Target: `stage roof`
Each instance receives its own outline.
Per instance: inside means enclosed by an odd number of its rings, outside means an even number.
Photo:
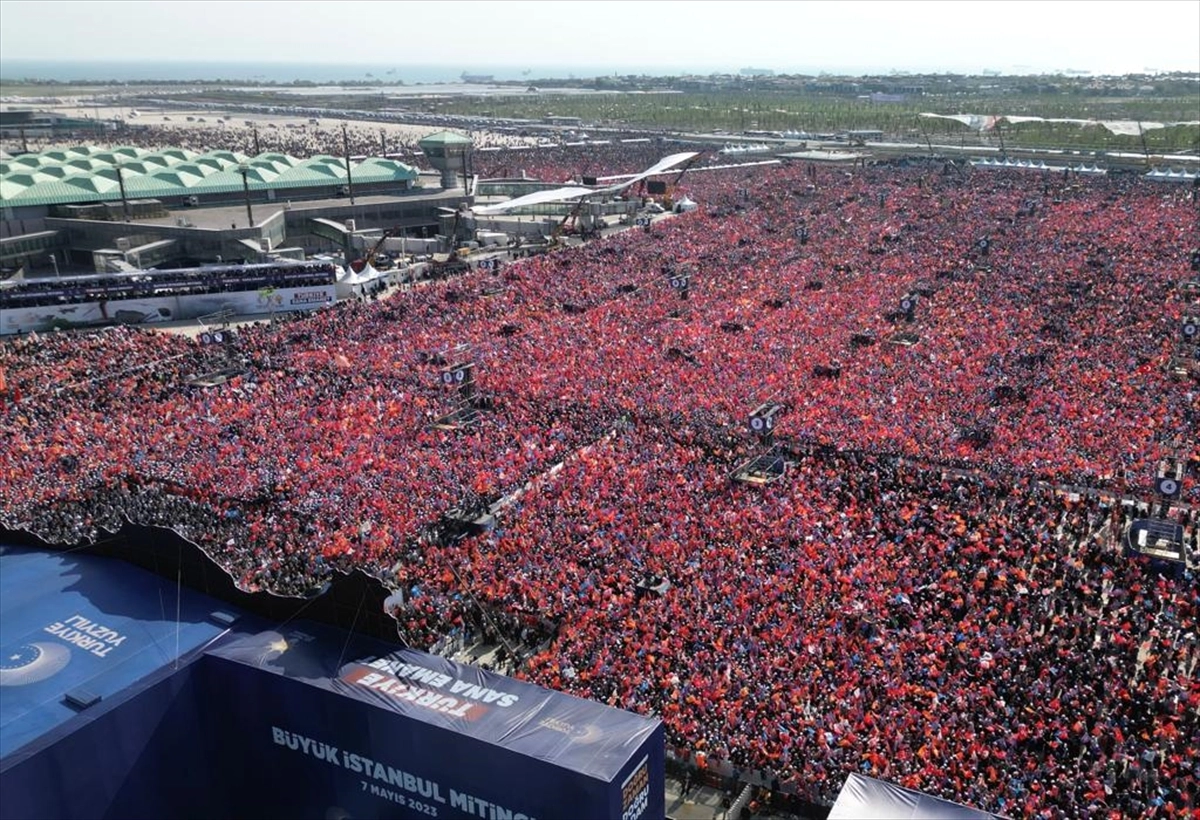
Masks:
[[[414,650],[404,649],[313,622],[299,621],[289,624],[290,629],[273,629],[229,637],[207,651],[208,658],[221,658],[336,693],[382,709],[604,781],[612,780],[634,751],[656,730],[659,721]]]
[[[571,186],[536,192],[493,205],[474,207],[473,212],[479,215],[494,215],[518,208],[552,202],[563,202],[576,201],[585,197],[614,195],[649,177],[664,173],[699,156],[698,152],[680,152],[663,158],[649,168],[637,174],[621,177],[623,181],[601,188]]]
[[[828,820],[1005,820],[1002,816],[976,809],[852,772],[843,787],[828,816]]]
[[[0,762],[7,763],[14,752],[32,752],[74,718],[87,718],[64,700],[67,693],[81,690],[109,701],[138,688],[140,683],[187,661],[226,630],[209,619],[214,611],[234,612],[226,605],[121,561],[77,553],[47,551],[0,545]]]

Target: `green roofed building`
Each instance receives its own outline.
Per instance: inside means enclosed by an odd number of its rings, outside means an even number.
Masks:
[[[350,181],[364,193],[399,193],[413,189],[420,175],[417,169],[392,160],[372,158],[351,164],[349,179],[343,159],[323,155],[303,160],[273,151],[251,157],[223,150],[200,154],[184,149],[147,150],[133,147],[102,149],[82,146],[0,159],[0,182],[6,219],[45,216],[35,211],[55,206],[120,201],[122,183],[128,196],[161,200],[167,209],[177,205],[193,205],[243,192],[242,165],[246,166],[247,182],[254,198],[310,199],[346,194],[345,188]]]
[[[429,193],[421,184],[421,171],[395,159],[372,157],[350,161],[322,154],[303,159],[271,151],[253,157],[225,150],[199,153],[178,147],[153,151],[131,146],[100,148],[94,146],[58,147],[38,153],[0,155],[0,268],[31,266],[34,271],[67,261],[72,266],[87,265],[93,255],[154,245],[160,254],[174,253],[181,260],[253,259],[258,248],[264,255],[294,244],[309,252],[336,252],[352,245],[344,236],[380,228],[412,230],[412,236],[431,236],[438,232],[438,208],[455,207],[463,200],[462,191],[440,190],[432,179]],[[470,139],[447,133],[438,160],[461,155]],[[164,241],[174,241],[174,251],[162,251]],[[23,240],[38,236],[36,244]]]

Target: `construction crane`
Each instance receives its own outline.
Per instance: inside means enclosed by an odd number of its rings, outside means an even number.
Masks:
[[[369,266],[373,267],[376,255],[383,243],[399,229],[395,228],[390,228],[383,231],[380,237],[364,255],[361,259],[355,261],[351,266],[358,265],[355,272],[359,272]]]
[[[586,197],[580,197],[574,205],[552,231],[551,238],[551,242],[556,245],[560,243],[562,234],[566,231],[567,224],[570,223],[573,230],[577,222],[578,217],[582,209],[588,198]]]
[[[469,221],[473,215],[466,202],[459,205],[453,212],[453,221],[445,234],[438,233],[439,249],[453,253],[459,250],[459,238],[460,228],[465,224],[467,228],[467,241],[474,237],[473,221]],[[443,207],[438,210],[443,215],[442,219],[448,218],[451,208]]]

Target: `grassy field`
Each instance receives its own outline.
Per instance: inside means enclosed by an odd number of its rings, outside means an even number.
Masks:
[[[736,134],[747,130],[829,132],[848,130],[880,130],[890,137],[969,145],[982,142],[1027,147],[1055,147],[1111,151],[1200,152],[1200,125],[1148,130],[1143,137],[1114,135],[1100,127],[1060,123],[1003,124],[999,130],[982,135],[958,122],[918,117],[923,112],[950,114],[966,113],[1153,122],[1200,122],[1200,90],[1192,83],[1166,83],[1152,92],[1098,95],[1079,87],[1067,87],[1053,94],[1010,90],[1001,95],[965,92],[929,94],[900,103],[876,103],[856,97],[783,90],[732,90],[724,91],[573,94],[527,93],[523,87],[513,87],[513,94],[488,96],[446,95],[432,98],[398,97],[392,94],[297,96],[277,87],[235,91],[215,85],[196,85],[179,95],[182,85],[92,86],[0,84],[0,94],[7,96],[81,96],[98,94],[150,98],[167,91],[182,105],[198,102],[361,109],[401,108],[439,114],[513,118],[540,121],[551,115],[578,117],[590,125],[676,131],[725,131]]]
[[[736,134],[747,130],[829,132],[848,130],[880,130],[889,135],[920,140],[978,143],[981,135],[958,122],[918,117],[921,112],[1003,114],[1058,118],[1136,120],[1148,122],[1200,121],[1200,95],[1189,94],[1151,97],[1089,97],[1081,95],[1013,95],[1002,97],[924,97],[913,102],[881,104],[862,99],[775,92],[660,93],[568,95],[516,93],[505,96],[452,95],[429,99],[410,98],[399,100],[381,95],[303,97],[300,104],[331,107],[344,106],[361,109],[402,108],[442,114],[541,120],[550,115],[577,117],[593,126],[623,127],[678,131],[726,131]],[[1026,123],[1018,125],[1003,124],[1001,133],[984,137],[990,145],[1002,139],[1016,146],[1142,151],[1140,137],[1114,135],[1102,128],[1059,123]],[[1200,152],[1200,125],[1147,130],[1145,147],[1155,153],[1188,151]],[[209,90],[202,98],[225,103],[277,101],[297,105],[296,97],[265,91],[253,93]]]
[[[590,123],[688,131],[725,130],[735,134],[747,130],[816,132],[873,129],[887,134],[939,141],[979,140],[976,132],[957,122],[918,117],[921,112],[1007,114],[1052,118],[1125,119],[1148,121],[1200,121],[1200,99],[1189,97],[1067,100],[1057,97],[928,99],[912,103],[878,103],[851,98],[777,94],[718,94],[654,93],[638,95],[504,97],[500,98],[450,98],[427,102],[424,109],[448,114],[478,114],[485,111],[495,116],[534,119],[551,115],[579,117]],[[1112,150],[1142,150],[1140,138],[1114,136],[1103,128],[1051,123],[1004,124],[1003,139],[1031,147],[1054,146]],[[1147,146],[1153,151],[1200,150],[1200,125],[1146,131]]]

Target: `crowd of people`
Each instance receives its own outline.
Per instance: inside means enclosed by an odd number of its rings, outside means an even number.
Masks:
[[[153,151],[180,148],[202,154],[214,151],[229,151],[250,156],[266,153],[279,153],[301,159],[317,156],[390,156],[418,167],[428,167],[418,144],[422,138],[441,129],[434,126],[399,128],[350,122],[344,134],[340,123],[266,123],[252,127],[231,120],[228,124],[156,123],[109,133],[79,135],[93,146],[111,148],[131,146]],[[473,140],[473,173],[482,179],[527,177],[534,180],[559,181],[619,172],[636,173],[664,156],[664,143],[658,137],[582,138],[558,132],[529,136],[495,131],[455,128],[455,132]],[[62,139],[44,138],[26,140],[25,148],[36,152],[56,146]],[[702,161],[706,165],[728,164],[733,160],[714,151]]]
[[[77,302],[131,299],[161,295],[184,295],[252,290],[266,288],[313,287],[332,284],[340,268],[331,263],[304,262],[283,265],[261,264],[250,266],[229,265],[198,268],[184,268],[119,275],[99,275],[80,278],[28,279],[0,291],[0,309],[56,305]]]
[[[416,646],[437,646],[490,612],[504,629],[548,641],[520,673],[549,686],[662,717],[676,755],[750,772],[808,799],[830,800],[849,771],[860,771],[1005,814],[1044,817],[1184,816],[1200,807],[1195,575],[1156,575],[1117,547],[1120,497],[1149,494],[1157,463],[1174,456],[1191,466],[1174,513],[1196,549],[1196,385],[1168,368],[1190,297],[1182,288],[1200,232],[1187,192],[1131,178],[1064,178],[919,165],[848,170],[793,166],[689,172],[673,186],[703,205],[698,211],[583,245],[280,324],[245,327],[226,348],[136,329],[22,338],[0,344],[0,522],[64,544],[99,537],[122,519],[180,525],[246,588],[300,595],[340,570],[363,566],[397,589],[399,633]],[[730,473],[767,447],[746,430],[749,411],[766,402],[781,406],[775,451],[789,463],[782,481],[755,490],[732,483]],[[450,509],[495,509],[496,529],[463,539],[435,538]],[[583,167],[574,155],[543,175],[636,173],[645,158],[637,145],[623,164]],[[220,388],[189,388],[191,377],[237,363],[242,375]],[[442,383],[443,372],[474,364],[474,397]]]
[[[548,614],[563,624],[554,645],[534,658],[527,675],[540,683],[617,706],[662,715],[679,756],[695,755],[710,768],[725,762],[813,799],[833,799],[847,770],[854,770],[1011,816],[1140,816],[1156,803],[1195,810],[1200,693],[1195,686],[1197,603],[1194,587],[1158,578],[1105,544],[1112,513],[1094,499],[1071,500],[1019,480],[955,477],[867,454],[801,455],[785,483],[762,490],[730,490],[726,474],[700,447],[677,444],[654,428],[624,433],[580,457],[546,491],[527,495],[488,538],[463,541],[448,554],[458,576],[481,578],[484,599],[507,609]],[[451,584],[435,595],[427,586],[412,618],[456,617]],[[646,576],[669,580],[665,593],[650,593],[638,584]]]
[[[356,121],[347,122],[345,133],[340,122],[332,121],[316,124],[300,121],[267,121],[248,127],[241,119],[218,123],[215,116],[205,123],[155,122],[101,132],[82,132],[75,136],[91,145],[110,148],[131,146],[153,151],[179,148],[200,153],[222,150],[252,156],[270,151],[301,158],[323,155],[360,157],[365,156],[386,156],[411,157],[414,164],[419,164],[419,142],[426,136],[444,129],[434,125],[419,127],[384,124],[374,125]],[[471,138],[476,149],[498,150],[532,149],[541,144],[551,144],[548,139],[490,130],[455,128],[456,132]],[[20,145],[5,146],[12,152],[45,150],[60,144],[63,137],[29,137]]]
[[[552,147],[517,146],[476,151],[474,155],[474,171],[482,179],[526,177],[533,180],[581,183],[585,177],[602,177],[614,173],[611,169],[619,169],[631,174],[648,168],[669,152],[683,149],[673,144],[650,138],[629,138],[566,143]]]

